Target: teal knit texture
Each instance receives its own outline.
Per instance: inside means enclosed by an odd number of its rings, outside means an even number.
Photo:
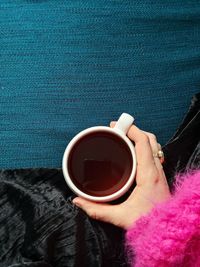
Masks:
[[[200,79],[200,1],[183,1],[179,0],[167,1],[135,0],[131,1],[121,0],[83,0],[60,1],[56,0],[0,0],[0,150],[1,154],[0,163],[0,168],[47,167],[61,167],[61,162],[64,150],[71,138],[80,131],[88,127],[98,125],[108,125],[111,120],[116,120],[122,112],[127,112],[133,115],[138,126],[157,135],[159,141],[162,145],[170,138],[186,112],[192,95],[199,91]]]

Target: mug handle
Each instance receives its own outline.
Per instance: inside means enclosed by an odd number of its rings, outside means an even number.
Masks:
[[[134,119],[130,114],[126,113],[122,113],[115,125],[113,129],[122,133],[126,135],[131,125],[133,124],[134,120]]]

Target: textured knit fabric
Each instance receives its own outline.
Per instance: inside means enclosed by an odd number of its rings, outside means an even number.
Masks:
[[[0,0],[0,7],[0,149],[1,153],[0,162],[0,167],[4,168],[31,167],[60,167],[64,149],[71,138],[82,129],[96,125],[108,125],[110,120],[117,119],[121,112],[128,112],[135,116],[138,126],[155,133],[158,137],[160,143],[164,144],[177,127],[186,111],[190,99],[193,94],[199,91],[200,77],[200,20],[200,6],[198,0],[178,0],[170,1],[156,0],[110,1],[100,0],[71,0],[67,1],[53,0],[40,1],[30,0]]]
[[[179,185],[177,184],[176,192],[172,198],[165,203],[156,206],[150,214],[139,219],[132,228],[128,230],[126,235],[129,254],[135,255],[135,263],[132,263],[132,266],[139,267],[200,267],[200,183],[200,170],[191,174],[187,174],[184,176],[178,178],[179,182]],[[184,181],[180,186],[180,180],[184,180]]]

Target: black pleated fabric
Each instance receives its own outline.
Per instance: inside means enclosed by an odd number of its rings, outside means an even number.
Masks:
[[[72,204],[73,194],[68,188],[64,180],[61,169],[32,169],[0,170],[0,267],[8,266],[49,267],[79,267],[83,266],[106,267],[119,266],[123,267],[128,266],[126,260],[126,254],[124,250],[124,231],[111,225],[90,219],[85,213]],[[200,168],[200,94],[194,96],[187,115],[173,137],[163,148],[166,160],[164,167],[170,187],[173,188],[174,173],[184,171],[189,168]],[[118,201],[122,201],[130,192]]]
[[[0,178],[0,207],[1,211],[0,216],[0,258],[1,266],[9,266],[20,262],[20,266],[35,266],[39,267],[46,266],[57,266],[55,267],[68,266],[125,266],[125,262],[122,244],[123,235],[121,230],[108,224],[98,222],[90,219],[80,210],[73,205],[71,201],[73,196],[67,187],[60,169],[21,169],[17,170],[7,170],[1,171]]]

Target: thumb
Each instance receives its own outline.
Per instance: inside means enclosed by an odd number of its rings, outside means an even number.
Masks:
[[[118,216],[118,210],[116,209],[118,205],[114,206],[114,205],[107,204],[97,203],[90,201],[84,199],[80,197],[76,197],[72,202],[78,207],[85,211],[87,215],[93,219],[102,221],[113,224],[119,226],[119,222],[120,216]]]
[[[115,126],[116,122],[117,121],[111,121],[110,123],[110,127],[113,128]]]

